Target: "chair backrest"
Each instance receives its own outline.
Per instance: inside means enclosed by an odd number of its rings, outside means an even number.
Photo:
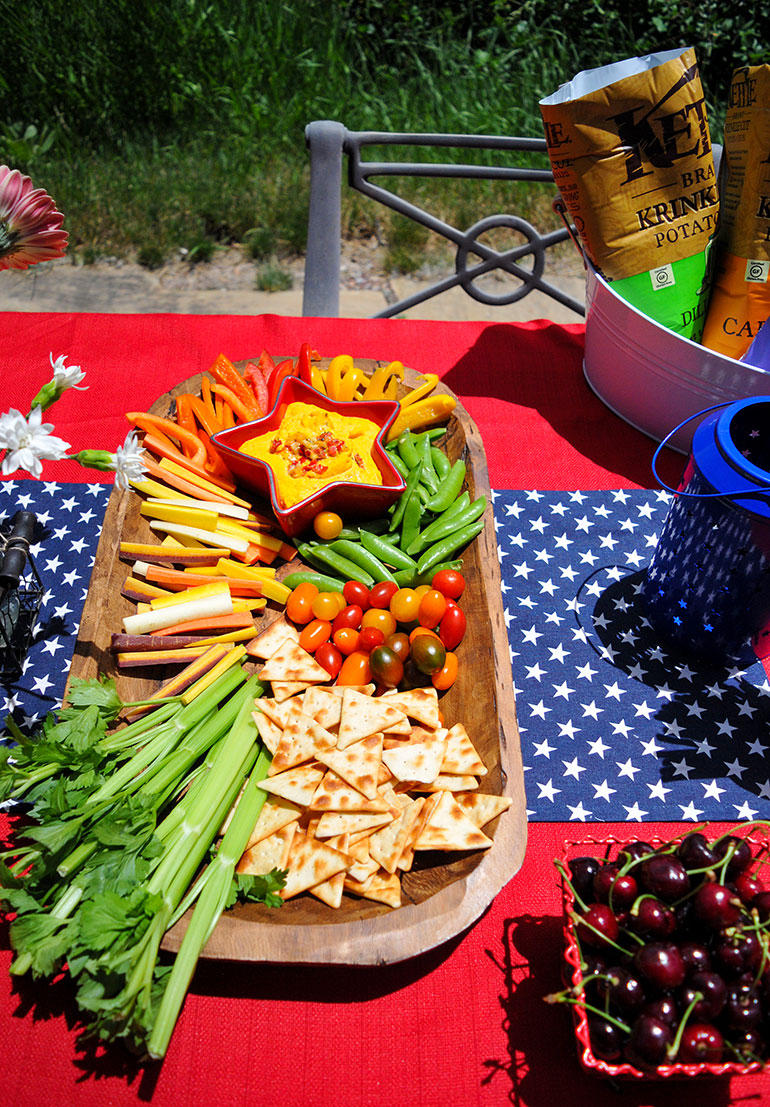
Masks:
[[[305,136],[310,155],[310,199],[303,302],[304,316],[338,316],[341,250],[341,196],[343,155],[348,158],[348,181],[352,188],[436,232],[456,246],[455,273],[380,311],[376,317],[391,317],[458,285],[480,303],[496,305],[512,304],[536,289],[583,316],[584,305],[544,278],[546,250],[568,239],[571,230],[565,225],[541,234],[529,221],[511,213],[488,216],[463,231],[390,191],[373,179],[391,177],[464,178],[552,183],[554,179],[550,167],[535,168],[506,165],[489,166],[418,161],[364,161],[363,152],[369,146],[431,147],[494,150],[546,155],[545,139],[474,135],[373,132],[350,132],[339,121],[314,121],[306,127]],[[481,240],[484,234],[497,227],[512,228],[524,242],[500,253]],[[474,282],[497,268],[520,281],[503,294],[491,293]]]

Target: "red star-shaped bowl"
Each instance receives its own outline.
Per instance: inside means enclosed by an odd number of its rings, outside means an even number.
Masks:
[[[290,537],[298,536],[309,529],[315,516],[321,511],[334,511],[346,520],[373,518],[383,514],[405,491],[404,480],[391,462],[385,449],[385,437],[399,410],[397,401],[362,401],[340,402],[327,397],[296,377],[287,377],[282,384],[273,409],[264,418],[221,431],[212,436],[211,441],[225,464],[237,481],[270,500],[273,511],[284,533]],[[382,485],[375,485],[344,481],[333,482],[311,496],[288,508],[283,506],[278,495],[273,471],[269,465],[240,451],[240,446],[249,439],[278,428],[288,405],[296,401],[304,402],[341,415],[369,419],[380,428],[373,447],[372,456],[382,475]]]

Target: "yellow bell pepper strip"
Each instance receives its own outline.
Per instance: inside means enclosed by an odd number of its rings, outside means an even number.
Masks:
[[[353,366],[353,360],[351,355],[339,355],[332,359],[326,374],[326,385],[327,395],[333,399],[338,401],[340,388],[343,376],[346,371]]]
[[[345,371],[341,381],[337,399],[341,402],[347,402],[356,399],[356,394],[360,386],[364,384],[367,379],[365,374],[361,368],[353,364]]]
[[[437,374],[424,374],[419,379],[425,382],[414,389],[401,398],[400,403],[402,409],[413,404],[429,395],[435,388],[439,379]]]
[[[437,425],[447,419],[456,406],[455,398],[446,394],[433,395],[412,403],[405,408],[402,402],[402,408],[391,427],[387,437],[388,442],[394,441],[407,429],[413,430],[422,429]]]
[[[404,370],[403,364],[398,361],[393,361],[387,366],[378,368],[369,379],[362,396],[365,401],[387,399],[397,399],[398,382],[403,380]]]
[[[324,395],[326,395],[326,382],[324,373],[317,365],[311,365],[311,381],[312,387]]]

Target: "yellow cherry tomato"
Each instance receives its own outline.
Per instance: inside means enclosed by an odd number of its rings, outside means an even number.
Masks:
[[[364,612],[361,621],[361,629],[372,627],[381,630],[385,638],[394,633],[397,625],[395,618],[389,609],[371,608]]]
[[[340,533],[343,528],[343,520],[339,515],[333,512],[321,512],[315,516],[313,523],[313,527],[316,534],[319,538],[325,541],[329,541],[335,539]]]
[[[318,619],[332,622],[340,610],[339,603],[336,597],[341,595],[340,593],[328,592],[319,592],[317,596],[312,600],[311,608],[314,616]]]
[[[420,598],[415,590],[410,588],[401,588],[390,598],[389,609],[399,623],[407,624],[417,620],[420,604]]]

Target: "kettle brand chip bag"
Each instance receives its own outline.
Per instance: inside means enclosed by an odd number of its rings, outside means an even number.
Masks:
[[[717,244],[713,286],[702,338],[705,346],[737,359],[744,356],[770,313],[770,64],[738,68],[732,76],[724,129],[724,147],[727,163],[727,179],[722,188],[721,220]]]
[[[719,204],[713,156],[704,98],[694,51],[688,48],[634,58],[580,73],[540,103],[547,145],[555,180],[588,258],[620,296],[649,317],[685,337],[699,340],[709,296],[709,248],[716,232]]]

